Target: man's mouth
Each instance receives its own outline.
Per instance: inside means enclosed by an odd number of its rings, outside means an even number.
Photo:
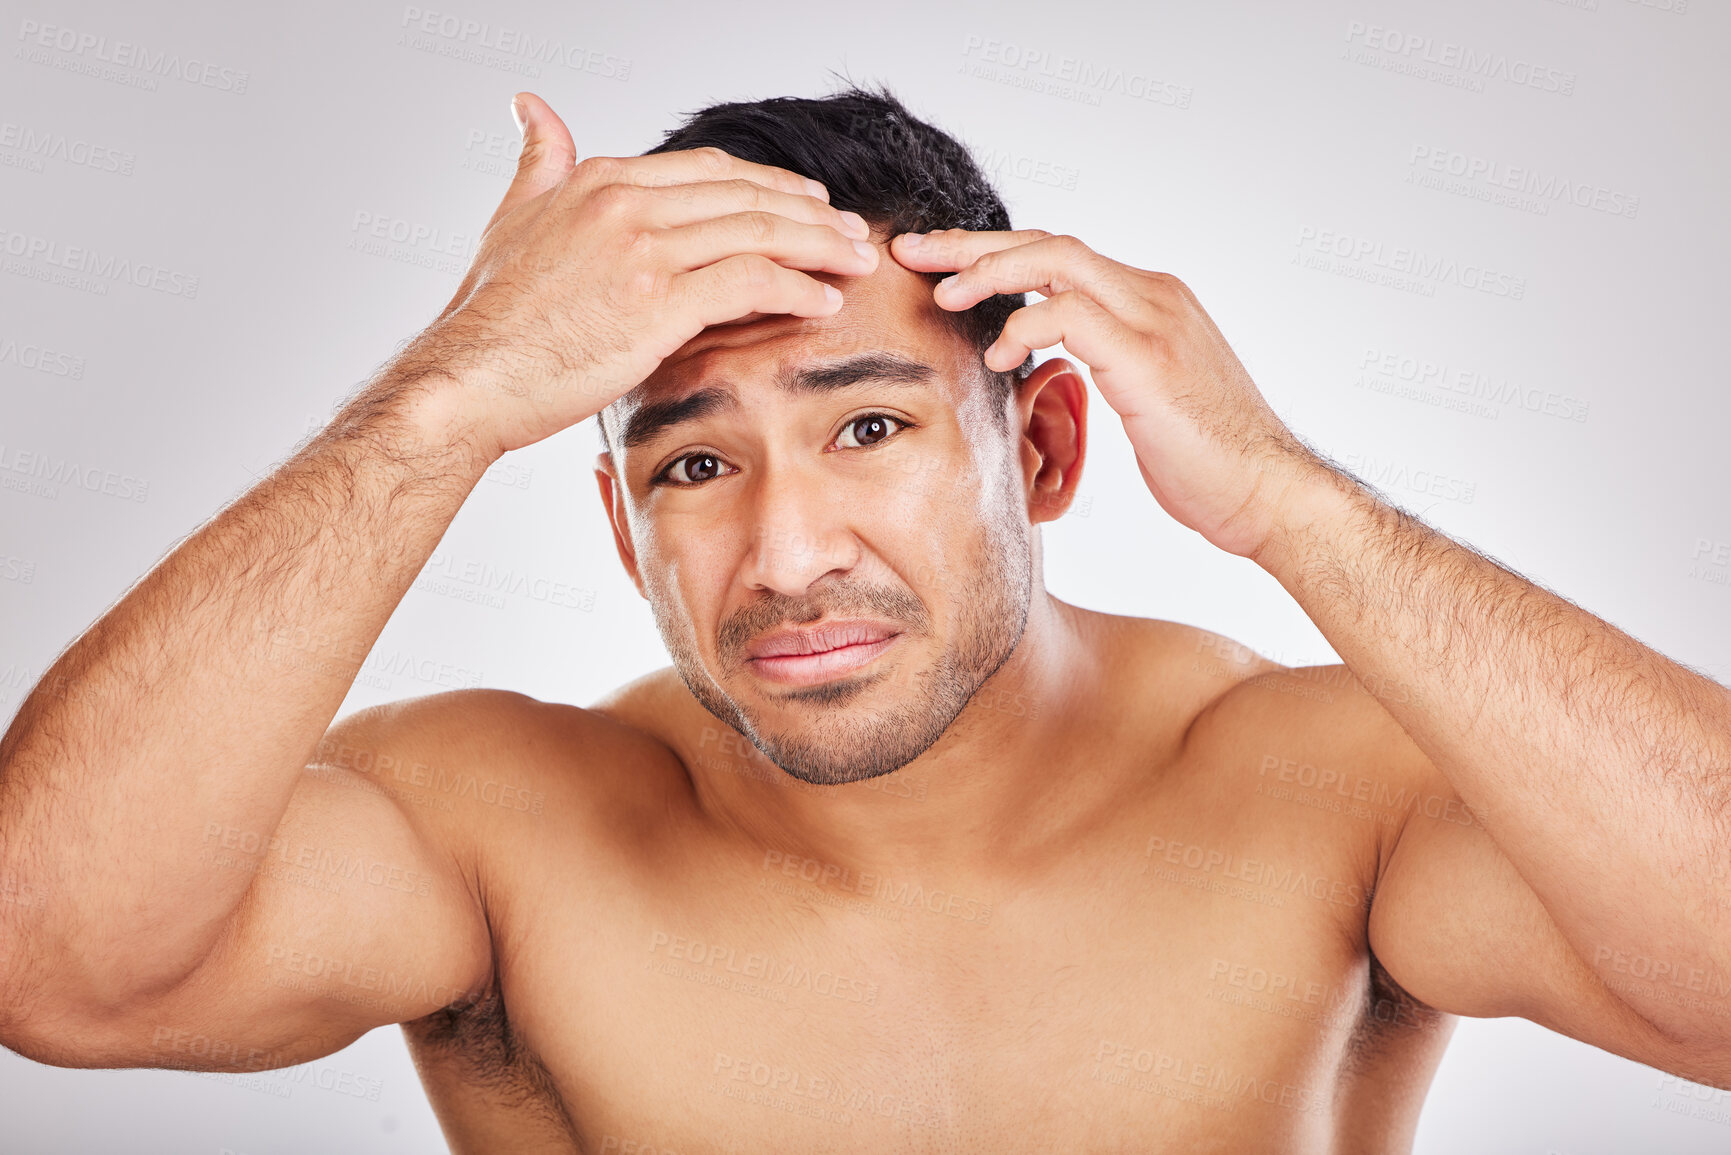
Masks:
[[[893,645],[902,632],[887,623],[861,620],[831,621],[810,627],[784,627],[759,637],[747,650],[747,666],[766,681],[790,685],[811,685],[831,680],[867,665]]]

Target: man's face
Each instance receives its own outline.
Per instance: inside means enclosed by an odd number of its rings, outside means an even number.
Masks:
[[[751,739],[780,768],[810,783],[839,784],[893,772],[932,745],[1015,648],[1026,621],[1032,582],[1031,540],[1014,413],[985,377],[978,353],[950,328],[932,301],[929,282],[884,253],[874,274],[828,278],[846,294],[842,310],[822,320],[773,317],[704,330],[610,413],[617,528],[679,675],[700,704]]]

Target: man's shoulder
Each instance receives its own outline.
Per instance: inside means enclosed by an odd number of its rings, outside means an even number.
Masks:
[[[1230,636],[1193,625],[1169,620],[1086,611],[1089,633],[1098,640],[1098,653],[1115,672],[1114,682],[1131,690],[1139,700],[1156,705],[1169,719],[1187,725],[1217,704],[1223,695],[1251,678],[1287,669]]]
[[[601,710],[543,701],[522,693],[493,689],[464,689],[391,702],[346,716],[329,729],[308,766],[309,772],[392,796],[413,815],[488,827],[526,816],[560,815],[561,823],[579,819],[585,814],[617,817],[620,809],[644,805],[657,786],[672,786],[678,762],[661,742]]]
[[[1108,642],[1105,653],[1126,675],[1121,681],[1183,722],[1183,747],[1214,775],[1239,771],[1259,780],[1272,775],[1336,789],[1345,780],[1348,791],[1368,791],[1382,798],[1434,784],[1438,772],[1388,710],[1394,703],[1421,705],[1416,688],[1395,678],[1360,678],[1342,663],[1290,666],[1274,660],[1227,633],[1169,620],[1097,614],[1093,625]]]
[[[1384,845],[1390,847],[1411,818],[1417,815],[1470,823],[1472,818],[1449,783],[1388,708],[1395,702],[1418,703],[1416,688],[1396,679],[1362,679],[1341,663],[1289,667],[1255,655],[1254,660],[1236,664],[1227,684],[1199,711],[1186,737],[1187,750],[1231,789],[1293,804],[1276,809],[1290,818],[1343,816],[1360,820],[1378,832]]]
[[[1343,753],[1356,747],[1381,748],[1391,742],[1411,741],[1387,706],[1395,700],[1416,702],[1416,690],[1405,684],[1362,679],[1343,663],[1290,666],[1255,655],[1251,659],[1230,665],[1218,664],[1207,674],[1226,680],[1195,724],[1198,730],[1227,729],[1327,744]]]

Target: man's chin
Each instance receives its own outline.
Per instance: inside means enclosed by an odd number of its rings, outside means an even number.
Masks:
[[[812,785],[837,786],[864,781],[894,772],[916,759],[926,749],[903,746],[896,748],[875,744],[867,745],[850,744],[844,750],[831,743],[811,741],[808,733],[799,732],[790,735],[754,736],[754,743],[767,759],[789,776]]]
[[[738,729],[765,758],[790,776],[816,785],[840,785],[889,774],[919,757],[946,728],[920,708],[926,703],[911,701],[877,702],[880,693],[887,690],[885,673],[841,679],[801,688],[761,687],[743,701],[730,695],[726,712],[712,711]]]
[[[785,711],[791,715],[789,722],[810,718],[813,711],[827,711],[860,706],[885,679],[885,674],[878,673],[848,676],[808,685],[791,686],[757,683],[757,697],[772,711]]]

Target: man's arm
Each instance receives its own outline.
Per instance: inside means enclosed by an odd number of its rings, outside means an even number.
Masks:
[[[54,910],[60,895],[45,893],[38,929],[18,920],[8,924],[37,966],[13,977],[22,996],[0,1040],[36,1061],[74,1067],[140,1066],[241,1072],[286,1066],[329,1055],[374,1028],[472,1002],[487,989],[494,969],[478,849],[494,826],[517,816],[459,797],[448,812],[405,791],[381,788],[378,774],[352,768],[364,750],[367,764],[450,766],[465,754],[448,740],[458,725],[485,731],[489,715],[524,711],[526,704],[491,702],[495,691],[465,691],[358,713],[335,726],[320,746],[322,755],[295,777],[285,812],[269,834],[225,827],[214,821],[174,860],[182,871],[244,882],[243,895],[186,973],[151,990],[122,989],[98,1003],[81,975],[74,986],[51,968],[68,966],[68,955],[52,935],[65,911]],[[162,965],[153,943],[133,944],[142,961]],[[126,959],[117,955],[106,959],[123,976]],[[117,951],[92,934],[92,950]],[[162,870],[161,851],[143,869]]]
[[[1345,665],[1255,671],[1215,700],[1196,725],[1192,738],[1211,744],[1222,773],[1255,794],[1305,800],[1304,818],[1289,813],[1293,822],[1317,821],[1311,832],[1345,837],[1364,854],[1362,883],[1371,900],[1364,929],[1370,951],[1406,993],[1436,1010],[1474,1017],[1518,1016],[1624,1057],[1694,1080],[1723,1085],[1727,1073],[1722,1050],[1673,1037],[1642,1016],[1623,996],[1641,986],[1699,1014],[1726,1014],[1726,982],[1638,952],[1605,956],[1600,975],[1567,939],[1555,917],[1497,843],[1486,823],[1394,718],[1390,708],[1424,699],[1416,686],[1403,681],[1359,681]]]
[[[356,790],[334,791],[302,774],[366,654],[478,478],[503,452],[538,441],[600,411],[706,326],[754,314],[831,315],[840,295],[809,273],[858,274],[876,266],[864,222],[833,209],[815,181],[708,150],[576,162],[570,135],[545,104],[530,96],[521,165],[453,302],[309,445],[169,554],[51,666],[0,742],[0,953],[0,1042],[73,1062],[75,1040],[135,1031],[141,1015],[199,989],[202,999],[266,1007],[253,946],[300,934],[327,954],[359,946],[385,962],[419,949],[438,962],[434,985],[462,988],[473,978],[477,894],[443,835]],[[273,850],[288,840],[393,861],[430,884],[427,903],[396,902],[365,888],[354,901],[279,891],[267,874]],[[328,1014],[337,1035],[364,1020],[304,990],[309,1015]],[[389,1023],[426,1006],[410,999],[373,1009]]]
[[[268,854],[302,773],[372,643],[486,464],[433,426],[393,414],[338,423],[171,553],[56,662],[23,706],[0,748],[0,874],[41,901],[0,906],[0,967],[6,1011],[41,1022],[97,1017],[158,997],[180,984],[216,948]],[[426,850],[399,843],[397,831],[381,826],[378,845],[418,865]]]
[[[1731,784],[1731,691],[1651,650],[1620,630],[1376,498],[1351,479],[1317,467],[1310,483],[1290,488],[1286,517],[1255,558],[1292,593],[1355,674],[1369,683],[1404,682],[1414,693],[1384,696],[1383,706],[1483,823],[1497,854],[1465,835],[1420,824],[1404,834],[1387,868],[1378,901],[1425,900],[1440,911],[1441,888],[1484,896],[1486,926],[1497,922],[1497,897],[1518,881],[1534,897],[1563,940],[1616,998],[1675,1043],[1710,1059],[1723,1078],[1731,1072],[1731,931],[1722,901],[1731,838],[1725,822]],[[1462,924],[1470,908],[1443,922],[1394,912],[1379,920],[1388,966],[1404,984],[1453,988],[1453,999],[1490,997],[1495,984],[1528,985],[1477,953],[1403,948],[1402,937],[1434,949],[1449,923]]]
[[[1482,820],[1490,840],[1469,854],[1460,839],[1414,838],[1396,849],[1387,882],[1453,885],[1455,894],[1513,897],[1487,913],[1556,937],[1573,952],[1548,973],[1587,964],[1618,998],[1601,1002],[1601,1027],[1632,1016],[1690,1058],[1691,1070],[1731,1071],[1731,930],[1718,899],[1731,843],[1731,692],[1390,506],[1312,452],[1280,422],[1195,296],[1176,277],[1112,262],[1074,238],[1044,233],[947,231],[895,238],[891,254],[916,271],[957,271],[933,291],[939,307],[964,310],[993,293],[1035,291],[1047,297],[1012,314],[984,362],[1006,372],[1034,350],[1060,342],[1090,365],[1097,387],[1121,417],[1149,489],[1166,512],[1222,549],[1259,562],[1293,594],[1361,682],[1412,688],[1383,702],[1395,721]],[[1396,950],[1436,978],[1443,970],[1481,994],[1509,980],[1486,953]],[[1548,995],[1543,973],[1526,986],[1541,1017],[1592,1038],[1596,1021],[1561,1012],[1580,984],[1557,982]],[[1471,943],[1473,910],[1432,903],[1431,911],[1454,918],[1452,943]],[[1426,920],[1381,921],[1390,946]]]

